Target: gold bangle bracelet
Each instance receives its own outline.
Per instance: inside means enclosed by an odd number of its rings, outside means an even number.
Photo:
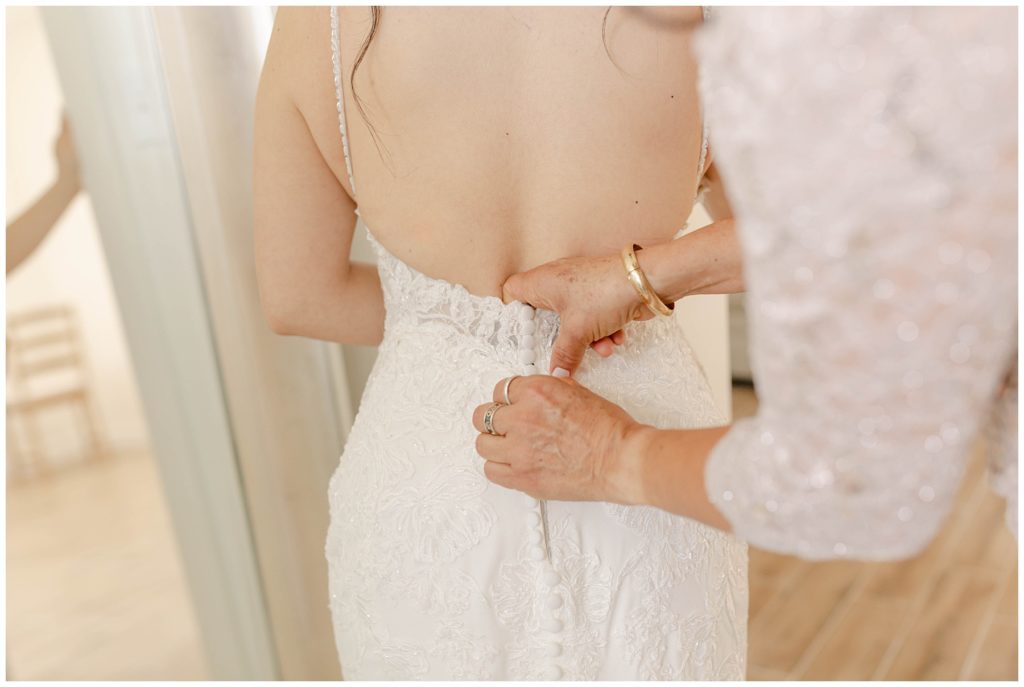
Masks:
[[[636,290],[647,307],[656,315],[668,316],[673,313],[674,304],[666,304],[655,292],[645,274],[640,266],[635,252],[643,248],[637,244],[628,244],[622,251],[622,258],[627,278]]]

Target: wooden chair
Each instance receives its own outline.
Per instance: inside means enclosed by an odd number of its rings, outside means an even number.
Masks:
[[[52,466],[44,435],[40,430],[38,419],[40,413],[61,405],[75,406],[88,452],[84,460],[99,459],[105,455],[105,443],[100,434],[75,312],[70,306],[62,304],[39,308],[9,316],[7,324],[7,370],[8,470],[12,477],[30,477],[50,473]]]

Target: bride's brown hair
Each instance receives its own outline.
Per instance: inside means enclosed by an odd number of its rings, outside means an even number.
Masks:
[[[362,99],[358,94],[355,85],[355,78],[356,72],[363,61],[379,26],[381,14],[381,6],[370,6],[371,14],[371,19],[369,31],[360,48],[355,59],[350,77],[350,86],[354,101],[363,119],[366,123],[377,146],[379,153],[381,144],[378,138],[376,130],[369,121]]]

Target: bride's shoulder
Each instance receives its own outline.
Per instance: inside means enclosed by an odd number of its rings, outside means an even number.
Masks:
[[[289,6],[279,8],[275,15],[274,24],[264,60],[262,79],[263,83],[284,86],[294,83],[294,79],[313,65],[315,55],[327,51],[328,61],[330,53],[329,28],[329,9],[325,7],[296,7]]]
[[[325,83],[333,83],[330,13],[330,7],[311,7],[283,6],[278,9],[264,61],[259,88],[260,94],[266,99],[293,106],[305,115],[307,111],[321,109],[321,100],[333,102],[332,91],[323,89]]]

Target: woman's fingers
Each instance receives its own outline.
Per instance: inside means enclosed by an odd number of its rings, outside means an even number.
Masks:
[[[525,383],[526,377],[521,375],[518,375],[510,377],[504,378],[497,383],[493,390],[492,397],[493,401],[508,404],[514,403],[517,396],[520,392],[521,386]]]
[[[488,480],[506,488],[516,488],[517,482],[511,466],[507,464],[491,460],[487,460],[484,465],[484,473]]]
[[[611,356],[614,352],[615,345],[610,337],[605,337],[593,342],[591,346],[601,357],[606,358]]]
[[[503,438],[484,433],[478,435],[475,444],[477,453],[488,462],[493,462],[497,464],[509,465],[510,458],[506,458],[506,449]]]
[[[499,438],[506,433],[507,424],[506,423],[508,413],[512,412],[512,406],[505,405],[503,402],[493,402],[478,406],[474,411],[472,418],[474,428],[479,432],[491,436],[490,432],[488,432],[484,422],[486,414],[494,407],[491,417],[491,426]]]
[[[618,330],[610,335],[597,340],[590,345],[599,355],[605,358],[611,356],[615,351],[615,347],[625,343],[626,337],[624,330]]]

